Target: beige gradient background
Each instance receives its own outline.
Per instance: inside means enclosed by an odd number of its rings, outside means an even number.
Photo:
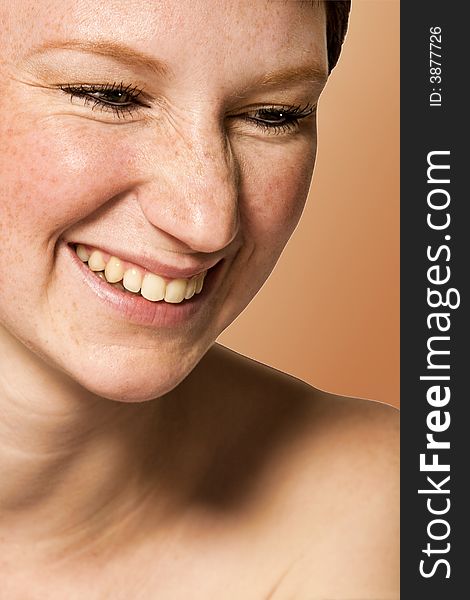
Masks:
[[[302,379],[316,387],[338,394],[374,399],[398,406],[399,400],[399,0],[353,0],[349,30],[340,61],[333,73],[319,104],[319,144],[316,167],[307,205],[300,223],[269,280],[248,308],[219,338],[220,342],[237,351]]]

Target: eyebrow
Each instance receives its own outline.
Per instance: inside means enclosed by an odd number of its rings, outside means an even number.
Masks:
[[[314,83],[327,81],[328,76],[326,70],[314,65],[306,65],[308,66],[293,67],[270,72],[262,76],[256,80],[256,84],[263,86],[275,86],[283,84],[309,82]]]
[[[29,59],[32,55],[44,53],[51,50],[76,50],[89,53],[92,53],[111,58],[131,67],[141,67],[159,75],[168,75],[171,71],[166,63],[145,52],[133,48],[122,43],[109,40],[75,40],[50,40],[34,48],[28,55]]]
[[[315,65],[306,65],[295,67],[287,67],[283,69],[268,72],[251,80],[239,90],[231,96],[235,98],[243,98],[247,96],[254,90],[266,88],[282,88],[290,85],[311,84],[319,86],[323,86],[326,82],[328,78],[326,70],[314,64]]]
[[[125,44],[109,40],[49,40],[36,47],[28,54],[28,59],[33,55],[47,52],[51,50],[75,50],[99,55],[113,59],[131,67],[140,67],[159,75],[168,75],[172,72],[168,64],[143,51],[138,50]],[[310,83],[324,83],[328,78],[327,70],[316,65],[307,65],[303,66],[292,67],[266,73],[254,79],[244,89],[250,89],[254,87],[273,87],[291,84]]]

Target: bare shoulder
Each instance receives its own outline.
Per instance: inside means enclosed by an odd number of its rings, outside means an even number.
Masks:
[[[289,422],[288,433],[273,453],[263,478],[265,494],[261,499],[268,540],[273,536],[283,541],[285,562],[272,589],[272,598],[294,597],[300,599],[329,598],[333,599],[356,598],[383,600],[398,598],[399,494],[399,412],[394,408],[378,402],[339,396],[312,387],[301,381],[224,349],[218,349],[219,356],[228,372],[241,381],[245,396],[255,399],[265,414],[278,415],[281,423]]]
[[[233,393],[240,405],[239,393],[243,391],[243,398],[254,403],[263,410],[268,405],[273,413],[279,412],[302,415],[296,433],[296,445],[310,451],[327,450],[329,462],[334,458],[338,469],[343,465],[348,473],[353,460],[358,468],[362,462],[369,467],[359,483],[366,484],[365,477],[382,477],[384,468],[396,469],[398,464],[399,428],[399,411],[390,405],[370,400],[341,396],[318,389],[296,378],[241,355],[218,344],[211,358],[210,373],[217,373],[217,377],[212,379],[212,384],[225,392],[224,398]]]
[[[299,600],[324,597],[338,600],[353,598],[368,600],[390,600],[399,598],[399,419],[397,409],[375,402],[331,395],[323,401],[326,405],[316,413],[320,418],[309,424],[313,435],[305,441],[305,453],[311,456],[311,461],[301,462],[299,481],[300,493],[294,502],[311,497],[310,510],[305,511],[304,527],[309,532],[299,556],[289,565],[285,578],[279,582],[279,591],[275,598],[295,597]],[[314,454],[323,458],[313,459]]]
[[[398,410],[384,403],[336,395],[316,388],[294,377],[242,355],[216,343],[207,359],[207,367],[212,374],[217,373],[217,377],[213,379],[214,385],[229,386],[236,390],[242,389],[250,397],[266,397],[268,391],[270,400],[279,400],[280,404],[289,404],[293,409],[297,402],[306,404],[311,416],[311,424],[316,426],[319,422],[330,429],[333,435],[338,429],[344,434],[348,429],[352,435],[356,433],[362,435],[364,429],[368,429],[368,435],[362,438],[361,449],[374,446],[376,454],[380,447],[384,449],[390,445],[386,442],[397,443],[399,420]]]

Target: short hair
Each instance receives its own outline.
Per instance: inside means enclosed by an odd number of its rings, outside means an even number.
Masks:
[[[351,0],[324,0],[326,16],[326,31],[327,41],[328,63],[328,73],[330,73],[335,66],[339,58],[343,42],[347,31],[349,14],[351,6]]]

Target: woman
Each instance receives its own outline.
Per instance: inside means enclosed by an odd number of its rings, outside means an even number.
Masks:
[[[152,3],[137,0],[108,3],[21,0],[13,6],[2,0],[1,13],[0,214],[1,218],[0,363],[1,416],[0,423],[0,544],[2,593],[4,598],[235,598],[394,598],[396,592],[396,414],[385,405],[329,395],[214,344],[218,335],[242,311],[267,278],[300,217],[310,183],[316,148],[315,108],[328,75],[338,57],[348,3],[183,0]]]

